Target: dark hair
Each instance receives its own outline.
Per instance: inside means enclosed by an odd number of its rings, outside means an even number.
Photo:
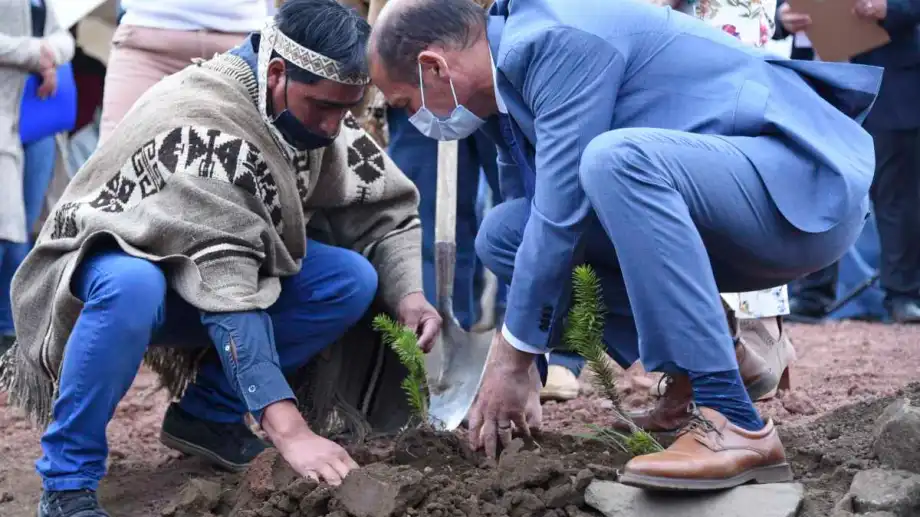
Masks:
[[[420,52],[435,44],[452,49],[465,49],[472,45],[485,30],[487,13],[485,9],[471,0],[417,0],[389,16],[375,27],[374,40],[374,49],[390,78],[396,81],[409,82],[418,80],[417,58]]]
[[[367,45],[371,26],[354,10],[343,6],[334,0],[286,0],[275,15],[275,22],[279,30],[300,45],[341,63],[344,67],[344,75],[355,73],[368,74],[367,54]],[[308,84],[313,84],[324,78],[293,65],[285,60],[287,73],[292,80]],[[279,57],[275,51],[271,58]]]

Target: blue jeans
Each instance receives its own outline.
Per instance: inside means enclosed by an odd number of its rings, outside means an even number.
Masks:
[[[148,346],[207,346],[211,342],[200,318],[200,312],[168,288],[165,276],[157,264],[129,256],[119,250],[102,250],[85,258],[73,276],[72,292],[85,303],[66,345],[60,382],[60,392],[53,408],[53,420],[41,440],[43,454],[36,465],[46,490],[96,489],[105,472],[107,453],[106,428],[118,404],[134,380]],[[282,292],[276,303],[266,310],[272,323],[279,364],[286,375],[294,372],[338,338],[365,314],[377,291],[377,274],[368,261],[355,252],[310,241],[300,274],[282,279]],[[197,377],[179,403],[184,410],[202,419],[223,422],[240,422],[247,409],[231,387],[216,354],[209,354],[200,366]]]
[[[459,142],[457,189],[456,235],[457,255],[454,289],[453,309],[460,325],[467,329],[478,320],[481,288],[475,281],[477,265],[474,243],[479,224],[476,205],[481,169],[488,175],[497,176],[496,149],[494,143],[481,133],[477,133]],[[430,303],[436,303],[436,292],[434,250],[434,235],[436,212],[437,163],[437,141],[421,134],[409,121],[405,110],[389,108],[387,112],[390,137],[388,153],[400,169],[414,182],[420,193],[419,211],[423,230],[423,284],[426,297]]]
[[[56,153],[54,137],[48,137],[24,146],[23,192],[26,220],[26,231],[28,239],[41,213],[44,200],[53,176]],[[14,335],[14,328],[11,311],[10,288],[13,275],[31,248],[31,242],[23,243],[16,243],[0,240],[0,335]]]
[[[656,129],[635,128],[611,131],[598,136],[586,147],[579,169],[579,181],[593,209],[582,235],[580,259],[593,266],[600,279],[608,312],[604,336],[610,355],[624,368],[640,358],[648,371],[709,373],[737,370],[737,361],[719,293],[752,291],[780,285],[835,262],[856,240],[863,227],[868,208],[868,197],[833,228],[821,233],[805,233],[795,228],[783,217],[750,161],[726,138]],[[508,201],[489,211],[476,241],[477,255],[502,280],[511,283],[516,254],[532,207],[526,199]],[[806,174],[807,170],[790,170],[789,174]]]

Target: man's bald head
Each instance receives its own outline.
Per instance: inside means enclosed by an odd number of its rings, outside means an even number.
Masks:
[[[384,8],[373,29],[370,48],[372,56],[385,69],[390,80],[406,83],[418,83],[418,57],[420,53],[432,47],[448,50],[461,50],[473,45],[485,32],[487,11],[472,0],[391,0]]]

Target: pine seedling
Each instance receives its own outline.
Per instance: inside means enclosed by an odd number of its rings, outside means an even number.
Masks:
[[[427,375],[425,367],[424,354],[418,345],[416,334],[409,328],[400,324],[385,314],[380,314],[373,319],[373,328],[382,334],[383,342],[397,354],[398,358],[408,371],[407,375],[401,383],[414,417],[421,422],[428,422],[428,405],[429,397],[427,385]]]
[[[603,338],[605,309],[599,278],[589,265],[578,265],[573,272],[573,303],[569,313],[568,323],[564,335],[565,341],[569,348],[584,358],[593,374],[592,382],[597,390],[605,395],[613,404],[613,409],[616,417],[629,424],[631,433],[625,434],[612,429],[605,429],[593,426],[594,438],[613,444],[624,452],[634,455],[641,455],[664,450],[651,434],[638,428],[624,413],[621,408],[614,367],[607,357]]]

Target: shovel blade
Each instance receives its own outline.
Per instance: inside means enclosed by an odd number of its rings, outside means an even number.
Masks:
[[[426,357],[426,368],[428,372],[428,383],[430,395],[429,416],[429,423],[440,429],[451,431],[459,427],[466,417],[479,390],[495,330],[480,333],[464,331],[453,317],[446,317],[440,338],[433,349]]]

